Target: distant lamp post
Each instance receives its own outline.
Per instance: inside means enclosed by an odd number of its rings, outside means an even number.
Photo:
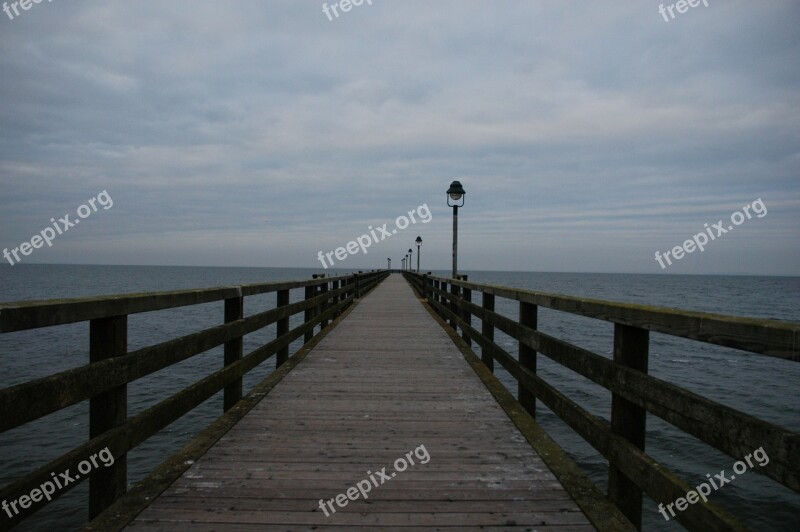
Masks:
[[[409,260],[408,267],[409,271],[413,271],[412,261],[413,255],[413,251],[410,247],[408,251]]]
[[[452,278],[456,280],[457,274],[457,240],[458,218],[458,209],[464,205],[465,201],[465,190],[459,181],[453,181],[447,191],[447,202],[448,206],[453,207],[453,234],[452,257]]]
[[[405,270],[405,264],[406,258],[404,257],[401,262],[402,266],[402,269]]]
[[[391,258],[387,258],[387,269],[390,270],[391,270]]]
[[[418,249],[417,258],[417,273],[421,272],[420,271],[420,259],[421,247],[422,241],[421,236],[418,236],[415,241],[416,244]]]

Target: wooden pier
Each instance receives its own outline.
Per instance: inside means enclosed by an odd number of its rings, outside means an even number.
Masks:
[[[648,375],[650,331],[800,362],[800,324],[726,316],[562,296],[406,272],[376,271],[298,281],[104,297],[0,304],[0,334],[82,322],[89,325],[89,364],[0,390],[0,433],[87,400],[90,430],[87,442],[0,488],[0,500],[16,504],[0,517],[0,530],[10,529],[46,504],[32,504],[33,495],[58,472],[78,470],[102,449],[114,455],[114,465],[81,476],[90,483],[88,530],[283,530],[336,529],[629,530],[641,528],[643,496],[667,505],[689,494],[694,487],[645,453],[647,413],[658,416],[678,429],[739,460],[759,447],[771,458],[758,472],[795,491],[800,491],[800,435]],[[127,453],[222,390],[224,414],[140,482],[127,489]],[[223,324],[130,352],[127,346],[127,317],[132,314],[224,302]],[[143,411],[128,413],[127,384],[222,345],[219,369]],[[614,326],[613,358],[598,355],[538,330],[538,307],[600,320]],[[537,401],[546,405],[609,462],[608,491],[597,488],[535,421]],[[537,356],[544,356],[612,391],[611,424],[597,418],[536,373]],[[747,527],[711,501],[680,508],[675,518],[691,530],[743,530]],[[276,369],[245,395],[242,376],[274,356]],[[244,311],[247,297],[274,292],[274,308],[247,316]],[[245,355],[243,338],[274,324],[275,338]],[[492,374],[496,361],[519,383],[516,398]],[[518,342],[519,357],[510,354],[493,340],[497,329]],[[517,319],[494,311],[496,297],[519,304]],[[78,484],[77,480],[52,495],[56,498]],[[290,345],[302,338],[302,348],[289,354]],[[302,323],[291,329],[289,319],[299,314]]]
[[[460,529],[534,527],[550,530],[587,530],[594,529],[465,360],[455,344],[418,301],[402,276],[393,274],[365,299],[339,324],[265,398],[131,524],[133,530],[221,529],[305,530],[314,527],[430,529],[456,527]],[[390,481],[377,477],[365,499],[359,492],[341,508],[334,499],[385,466]],[[428,463],[422,464],[417,456],[403,457],[423,445]],[[395,472],[395,459],[415,461],[404,472]],[[325,515],[318,502],[328,501]]]

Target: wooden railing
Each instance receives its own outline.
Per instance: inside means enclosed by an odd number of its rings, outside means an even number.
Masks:
[[[14,526],[45,505],[43,501],[32,504],[28,495],[55,478],[51,472],[77,471],[80,463],[108,447],[115,460],[112,466],[92,471],[50,495],[54,499],[90,478],[89,517],[94,517],[125,493],[127,480],[127,453],[220,391],[224,389],[224,411],[230,410],[243,396],[242,376],[275,354],[278,367],[288,359],[290,343],[302,337],[306,343],[356,299],[370,290],[389,274],[385,270],[337,277],[321,277],[310,280],[76,299],[0,304],[0,334],[80,322],[89,322],[89,364],[0,390],[0,434],[83,401],[89,401],[89,440],[33,472],[0,488],[0,501],[13,501],[25,496],[27,505],[17,504],[8,520],[5,512],[0,518],[1,528]],[[128,315],[219,301],[224,302],[224,324],[131,352],[127,352],[127,323]],[[127,384],[218,346],[224,346],[224,367],[132,417],[127,418]],[[276,307],[244,318],[244,301],[247,296],[276,292]],[[243,337],[275,323],[276,339],[243,356]],[[303,325],[289,330],[290,317],[304,311]],[[303,299],[292,304],[289,292],[294,289],[304,289]]]
[[[406,272],[405,276],[432,308],[469,342],[480,345],[482,361],[492,371],[495,359],[518,381],[518,400],[534,418],[536,399],[542,402],[609,461],[608,496],[636,527],[641,529],[643,491],[657,502],[668,505],[695,489],[645,452],[645,422],[648,411],[739,461],[762,447],[770,462],[756,470],[795,491],[800,491],[800,435],[721,404],[648,374],[649,331],[657,332],[793,361],[800,361],[800,324],[720,315],[564,296],[468,282],[465,277],[458,280]],[[613,360],[543,333],[537,326],[538,306],[614,323]],[[538,353],[612,391],[610,427],[536,373]],[[698,503],[678,512],[676,519],[689,528],[700,530],[745,529],[739,521],[713,503]],[[499,296],[519,303],[519,319],[514,320],[495,312],[495,299]],[[519,342],[518,360],[494,342],[495,328]],[[482,305],[471,303],[475,292],[482,293]],[[480,331],[472,326],[472,315],[481,321]]]

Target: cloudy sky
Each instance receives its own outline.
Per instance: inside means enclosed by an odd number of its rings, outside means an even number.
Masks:
[[[444,193],[452,179],[461,180],[468,194],[459,216],[459,264],[463,270],[800,274],[800,4],[795,0],[709,1],[665,21],[655,0],[576,1],[372,0],[329,21],[319,0],[250,1],[56,0],[0,16],[0,249],[17,247],[68,213],[74,221],[78,207],[105,190],[114,202],[23,259],[24,263],[61,263],[319,267],[318,251],[331,251],[353,239],[425,203],[432,221],[416,224],[337,264],[345,268],[377,268],[393,257],[395,267],[418,234],[423,237],[423,268],[448,268],[453,217]],[[721,220],[729,227],[731,214],[760,198],[767,209],[662,271],[653,254],[669,250]]]

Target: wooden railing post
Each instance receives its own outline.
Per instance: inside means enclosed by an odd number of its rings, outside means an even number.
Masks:
[[[361,295],[361,282],[360,275],[358,274],[354,274],[355,279],[355,298],[353,299],[360,299]]]
[[[230,323],[244,318],[243,304],[244,300],[240,291],[238,297],[225,300],[224,307],[224,319],[225,323]],[[224,388],[223,407],[224,411],[227,411],[235,405],[243,396],[242,378],[238,378]],[[227,366],[234,363],[242,358],[243,354],[243,338],[239,337],[224,344],[224,365]]]
[[[538,328],[538,309],[537,305],[525,302],[520,302],[519,309],[519,323],[534,330]],[[537,368],[536,351],[519,341],[519,359],[520,365],[536,374]],[[518,399],[521,405],[530,413],[532,417],[536,418],[536,403],[534,394],[519,384],[518,387]]]
[[[421,294],[423,299],[428,299],[428,275],[423,273],[422,277],[422,281]]]
[[[319,303],[313,307],[313,313],[314,319],[321,314],[323,310],[323,304]],[[322,288],[321,284],[314,285],[314,297],[319,296],[322,292]],[[318,279],[323,278],[326,274],[313,274],[312,277],[314,279]],[[317,325],[320,327],[320,332],[325,326],[321,323]]]
[[[90,479],[89,498],[89,511],[90,519],[98,515],[126,492],[127,482],[127,454],[115,456],[113,466],[98,469]],[[127,315],[90,320],[90,363],[125,355],[127,351]],[[127,384],[122,384],[90,399],[89,415],[90,439],[97,437],[107,431],[124,424],[127,419]]]
[[[472,325],[472,315],[470,310],[464,309],[461,315],[462,319],[470,326]],[[471,289],[463,288],[463,300],[466,302],[472,302],[472,293]],[[472,346],[472,342],[470,337],[463,326],[462,329],[462,338],[468,346]],[[460,275],[461,280],[466,281],[468,280],[468,275]]]
[[[649,354],[649,331],[637,327],[615,324],[614,333],[614,349],[613,358],[615,363],[647,374]],[[646,428],[646,410],[630,402],[617,394],[612,394],[611,429],[612,433],[623,437],[641,450],[645,450]],[[611,462],[609,470],[608,497],[637,528],[641,531],[642,519],[642,490]]]
[[[450,320],[450,325],[456,333],[458,330],[458,325],[456,320],[456,316],[459,316],[459,310],[457,306],[457,299],[459,295],[459,287],[451,282],[450,287],[451,298],[450,303],[450,309],[454,316]]]
[[[290,303],[290,292],[289,288],[284,290],[279,290],[277,293],[276,307],[278,308],[288,306]],[[289,332],[289,325],[290,317],[278,319],[276,326],[276,338],[279,338]],[[289,347],[288,345],[279,349],[276,355],[276,367],[279,367],[288,360]]]
[[[313,299],[315,290],[313,286],[306,286],[304,296],[306,301]],[[313,308],[310,307],[305,309],[304,316],[304,323],[307,323],[313,319]],[[304,342],[307,343],[313,338],[314,334],[313,328],[304,333]]]
[[[320,307],[320,313],[324,313],[329,307],[329,300],[325,299],[322,303]],[[321,290],[321,294],[327,294],[329,291],[329,282],[326,282],[322,284],[320,288]],[[326,328],[328,324],[328,320],[323,320],[321,323],[321,329]]]
[[[331,287],[333,291],[335,291],[341,288],[344,283],[340,280],[332,281]],[[343,297],[340,295],[333,298],[332,304],[337,305],[342,301]],[[339,316],[342,310],[338,310],[335,314],[335,316]]]
[[[495,295],[483,292],[482,301],[482,307],[487,311],[495,311]],[[482,325],[482,335],[491,341],[494,341],[494,326],[487,320],[483,320]],[[482,360],[484,364],[490,371],[494,372],[494,359],[491,353],[486,350],[482,349]]]

